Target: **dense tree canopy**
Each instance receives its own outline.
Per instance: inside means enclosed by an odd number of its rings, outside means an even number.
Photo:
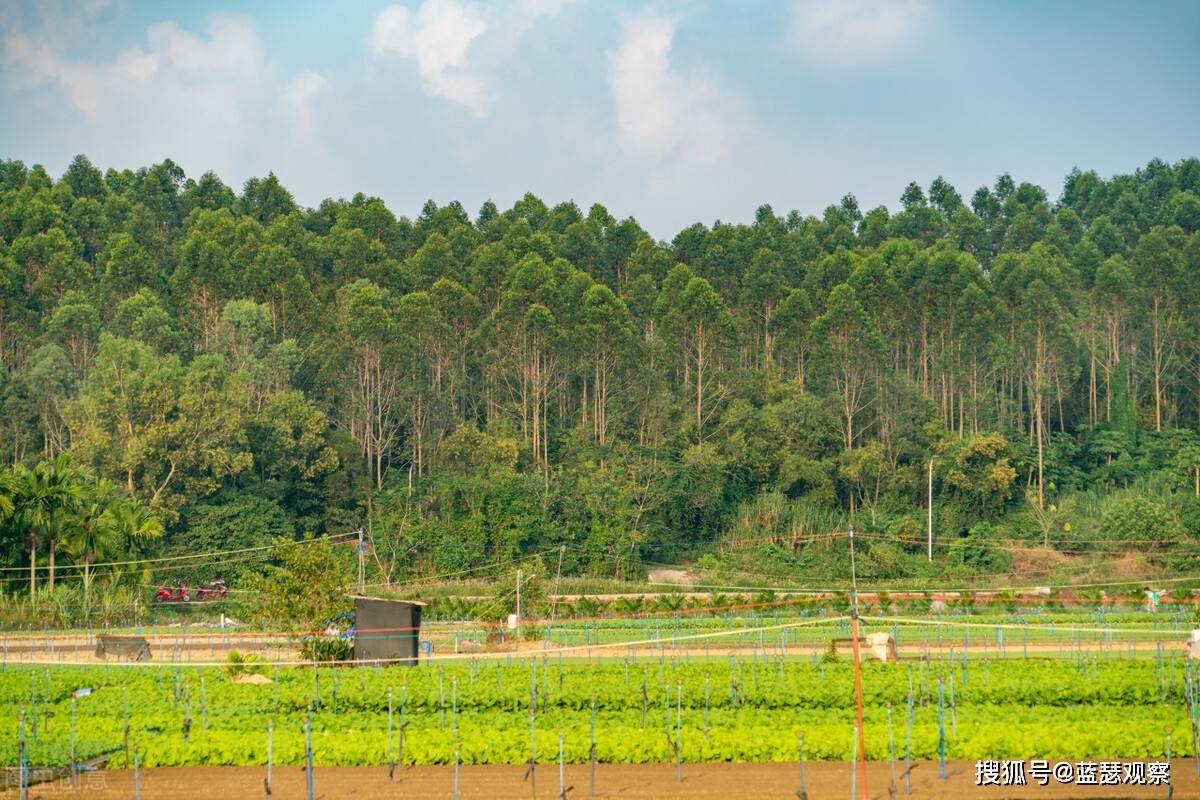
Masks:
[[[748,529],[803,567],[800,537],[847,523],[894,535],[902,554],[922,529],[928,464],[933,459],[941,535],[1056,541],[1042,522],[1074,492],[1119,492],[1148,479],[1183,503],[1200,485],[1200,161],[1151,162],[1130,176],[1071,171],[1056,201],[1042,188],[1003,176],[966,197],[942,178],[904,188],[897,211],[861,208],[849,195],[817,217],[759,207],[751,224],[692,225],[667,242],[655,241],[632,219],[527,195],[503,212],[489,201],[473,221],[462,205],[427,203],[415,219],[398,218],[379,200],[361,194],[303,209],[274,175],[248,181],[239,195],[210,172],[193,180],[170,160],[144,169],[102,172],[80,155],[59,180],[17,161],[0,161],[0,446],[11,477],[0,549],[9,567],[26,567],[39,549],[81,562],[114,550],[113,514],[76,503],[71,527],[54,523],[51,478],[69,466],[90,475],[92,503],[135,502],[167,528],[146,547],[162,552],[249,547],[285,536],[369,528],[373,569],[389,577],[458,570],[567,545],[564,569],[623,574],[640,563],[755,541]],[[1186,520],[1170,527],[1161,497],[1094,513],[1097,536],[1200,535]],[[14,488],[43,470],[47,486]]]

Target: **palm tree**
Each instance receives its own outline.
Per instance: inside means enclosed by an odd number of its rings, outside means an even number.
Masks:
[[[18,467],[14,470],[13,514],[21,520],[26,532],[26,543],[30,550],[30,590],[33,597],[36,589],[36,552],[43,539],[49,546],[49,587],[54,589],[55,567],[54,555],[60,529],[69,524],[82,494],[78,471],[71,466],[67,455],[63,454],[50,461],[39,462],[33,469]]]
[[[148,508],[135,498],[126,498],[110,505],[108,512],[113,529],[120,540],[122,550],[132,558],[139,558],[145,555],[149,543],[162,535],[164,529],[162,523]]]
[[[0,544],[2,548],[0,552],[0,558],[8,559],[14,562],[18,561],[22,547],[21,542],[23,532],[20,519],[15,516],[14,496],[16,488],[13,472],[9,470],[0,470]]]
[[[66,530],[63,542],[66,550],[74,558],[82,562],[85,598],[91,583],[90,566],[93,561],[116,552],[122,541],[121,531],[117,526],[112,513],[116,500],[118,489],[117,485],[106,478],[100,478],[93,487],[82,494],[77,511]]]

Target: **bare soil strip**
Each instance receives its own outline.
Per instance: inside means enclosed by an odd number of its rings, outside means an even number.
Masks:
[[[750,800],[799,797],[800,779],[798,764],[684,764],[679,782],[673,765],[597,765],[595,797],[637,800]],[[939,780],[937,762],[917,762],[912,771],[912,794],[906,796],[902,778],[896,798],[951,798],[967,800],[999,800],[1035,798],[1166,798],[1165,786],[1082,786],[1057,784],[1052,777],[1048,786],[975,786],[975,762],[952,761],[947,764],[947,781]],[[408,767],[398,773],[396,783],[389,783],[385,767],[317,767],[314,772],[314,798],[453,798],[454,772],[451,766]],[[141,795],[144,800],[171,800],[191,796],[218,797],[222,800],[261,800],[264,796],[264,767],[191,767],[142,770]],[[536,770],[536,794],[525,776],[525,766],[463,766],[459,774],[459,797],[466,799],[524,800],[560,797],[558,765],[545,763]],[[31,788],[30,798],[89,797],[127,800],[133,796],[133,772],[124,770],[80,776],[77,787],[64,780]],[[814,800],[851,797],[851,764],[844,762],[811,762],[806,765],[807,795]],[[1175,800],[1200,799],[1200,786],[1194,760],[1174,759],[1171,772]],[[306,775],[301,767],[276,767],[273,776],[274,798],[307,798]],[[872,762],[868,766],[869,797],[880,800],[889,798],[890,769],[887,763]],[[587,765],[567,765],[565,770],[566,798],[589,798]],[[0,794],[0,799],[17,798],[15,790]]]

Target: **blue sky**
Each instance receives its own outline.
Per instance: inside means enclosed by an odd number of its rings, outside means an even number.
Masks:
[[[0,156],[43,164],[56,175],[81,151],[100,166],[137,167],[171,156],[195,176],[210,168],[237,189],[248,177],[274,171],[305,205],[361,191],[382,197],[396,214],[414,216],[426,199],[462,201],[472,212],[489,197],[505,208],[528,190],[554,202],[603,203],[617,216],[633,215],[659,239],[694,221],[748,221],[760,203],[817,214],[848,191],[865,207],[896,204],[906,182],[944,175],[966,196],[1001,172],[1042,184],[1055,197],[1073,165],[1108,175],[1132,171],[1154,156],[1171,162],[1200,154],[1200,50],[1191,39],[1200,28],[1200,3],[1030,2],[974,3],[927,0],[756,3],[581,0],[415,0],[408,2],[143,3],[132,0],[43,1],[24,5],[0,2]]]

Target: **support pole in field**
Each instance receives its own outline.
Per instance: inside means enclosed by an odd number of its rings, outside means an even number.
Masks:
[[[851,599],[851,619],[853,648],[856,710],[857,768],[861,773],[859,784],[860,800],[867,800],[868,796],[866,765],[865,738],[863,727],[863,695],[860,654],[859,629],[855,565],[854,532],[849,530],[852,580]]]
[[[677,682],[677,704],[676,727],[675,745],[676,765],[676,774],[677,782],[681,782],[682,778],[681,769],[681,747],[682,725],[682,682]]]
[[[1197,708],[1194,696],[1196,685],[1196,678],[1189,677],[1185,682],[1185,704],[1188,716],[1192,736],[1193,754],[1197,776],[1200,777],[1200,731],[1198,731]]]
[[[914,707],[911,689],[907,697],[907,716],[905,738],[905,768],[904,772],[905,784],[905,795],[911,795],[911,735]]]
[[[558,764],[559,768],[558,772],[559,776],[559,800],[566,800],[566,794],[568,790],[565,783],[564,752],[564,735],[561,729],[558,733],[559,755]]]
[[[460,743],[456,741],[454,747],[453,796],[454,800],[459,800],[459,775],[460,753]]]
[[[37,682],[35,673],[31,671],[31,700],[29,708],[29,718],[31,726],[31,743],[36,745],[38,741],[37,710]]]
[[[591,700],[590,738],[589,757],[589,800],[595,796],[595,777],[596,755],[595,729],[596,709],[594,695]]]
[[[796,794],[799,800],[808,800],[806,781],[804,746],[803,732],[798,732],[797,736],[798,744],[799,767],[800,787]]]
[[[891,778],[889,788],[889,796],[890,800],[895,800],[897,796],[897,785],[895,761],[895,753],[891,705],[889,701],[886,706],[888,727],[888,745],[890,769]]]
[[[709,718],[710,714],[709,710],[710,702],[710,691],[709,676],[707,672],[705,674],[705,703],[704,726],[703,736],[706,742],[709,737]]]
[[[71,723],[70,746],[70,781],[72,786],[76,786],[77,782],[76,740],[76,699],[72,694],[71,701]]]
[[[311,733],[311,715],[306,713],[304,730],[305,736],[305,750],[307,793],[308,800],[313,800],[314,794],[313,755]]]
[[[133,750],[134,787],[134,800],[141,800],[140,769],[140,755],[136,745]]]
[[[271,800],[272,796],[272,778],[273,756],[273,720],[269,718],[267,724],[268,741],[267,754],[267,770],[264,785],[266,800]]]
[[[127,682],[122,688],[123,720],[123,746],[126,766],[130,763],[129,739],[129,710],[128,703]]]
[[[531,796],[535,799],[537,795],[536,788],[536,706],[532,706],[530,717],[530,755],[529,768],[527,772],[527,777],[530,781],[531,787]]]
[[[955,685],[955,675],[953,669],[950,670],[949,695],[949,703],[951,719],[951,736],[956,736],[956,712],[955,693],[954,689]]]
[[[24,708],[20,711],[19,724],[18,753],[18,788],[20,800],[28,800],[26,765],[26,724],[25,720],[26,716]]]
[[[643,664],[643,676],[641,692],[642,702],[642,713],[641,726],[645,730],[646,724],[648,700],[647,689],[647,673],[646,668]]]
[[[403,715],[402,713],[399,728],[397,747],[397,758],[396,760],[397,770],[402,769],[403,763],[403,754],[404,748],[405,730],[408,724],[407,722],[403,721]]]
[[[939,776],[941,780],[946,781],[945,752],[945,722],[944,681],[940,675],[938,681],[938,743],[939,765]]]
[[[388,727],[387,731],[388,741],[388,771],[389,783],[394,782],[393,737],[392,739],[393,727],[393,695],[392,688],[388,687]]]

